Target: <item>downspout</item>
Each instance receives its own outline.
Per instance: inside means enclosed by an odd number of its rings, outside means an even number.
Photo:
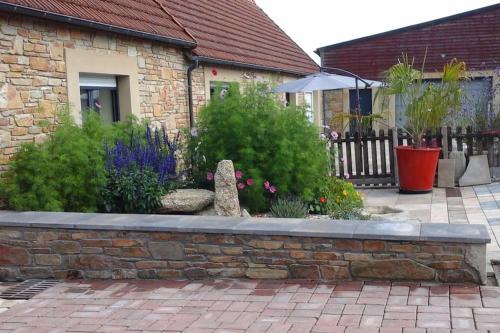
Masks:
[[[194,120],[193,101],[192,80],[192,73],[199,65],[199,61],[197,57],[192,57],[192,61],[193,61],[190,65],[187,70],[188,90],[188,102],[189,124],[189,128],[193,128],[194,124]]]

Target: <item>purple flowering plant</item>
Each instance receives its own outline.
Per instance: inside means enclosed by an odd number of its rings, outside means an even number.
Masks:
[[[114,145],[105,147],[105,169],[107,182],[102,194],[106,212],[151,213],[160,203],[160,197],[175,187],[177,161],[176,160],[176,153],[179,142],[179,133],[172,140],[169,138],[165,128],[153,130],[147,125],[145,131],[131,132],[129,142],[116,141]]]

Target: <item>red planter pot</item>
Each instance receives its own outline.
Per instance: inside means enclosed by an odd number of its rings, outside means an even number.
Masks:
[[[397,146],[396,151],[399,176],[400,192],[407,193],[423,193],[432,191],[433,186],[440,152],[441,148],[414,148],[410,146]]]

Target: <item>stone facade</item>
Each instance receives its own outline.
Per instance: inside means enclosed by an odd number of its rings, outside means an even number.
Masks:
[[[6,165],[21,144],[27,142],[39,142],[45,139],[51,127],[46,125],[56,121],[57,112],[70,103],[70,108],[79,110],[79,95],[70,99],[69,92],[71,87],[68,58],[68,50],[73,50],[111,57],[127,57],[135,60],[136,66],[137,86],[132,86],[137,108],[131,104],[132,113],[140,118],[152,119],[154,125],[165,125],[171,132],[188,126],[188,104],[187,69],[189,65],[182,49],[162,43],[140,39],[19,15],[0,12],[0,172],[6,169]],[[210,97],[210,85],[211,81],[234,82],[247,83],[252,81],[281,83],[296,78],[292,75],[201,63],[193,72],[193,103],[195,116]],[[85,61],[85,53],[79,57]],[[74,115],[81,116],[77,110]]]
[[[145,279],[253,278],[258,279],[308,279],[330,281],[361,279],[375,279],[481,283],[481,273],[477,262],[484,261],[485,244],[472,244],[430,241],[408,241],[330,238],[298,236],[279,236],[184,232],[136,231],[2,227],[0,231],[0,279],[28,278]]]
[[[0,13],[0,168],[5,167],[11,157],[22,143],[43,140],[48,129],[41,126],[42,121],[53,122],[57,111],[66,105],[68,99],[65,49],[89,50],[98,54],[113,55],[126,55],[137,60],[140,111],[135,113],[139,117],[153,119],[173,130],[187,126],[188,119],[187,106],[187,64],[180,49],[149,41],[131,38],[120,35],[90,30],[26,17]],[[205,102],[203,70],[193,73],[193,88],[195,107]]]

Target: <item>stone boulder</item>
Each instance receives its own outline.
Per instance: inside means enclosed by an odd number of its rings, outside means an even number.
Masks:
[[[238,191],[236,185],[236,181],[234,167],[232,161],[228,160],[219,161],[214,179],[215,183],[215,196],[214,207],[218,216],[241,216],[241,212],[239,204]]]
[[[202,189],[180,189],[161,197],[161,206],[157,209],[157,213],[162,214],[179,212],[182,213],[193,213],[198,212],[211,205],[214,201],[215,194],[211,191]]]

